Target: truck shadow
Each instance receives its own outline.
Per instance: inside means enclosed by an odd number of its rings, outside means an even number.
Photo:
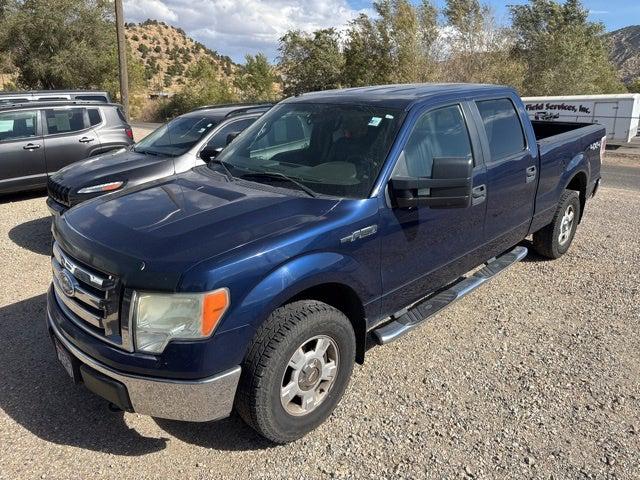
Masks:
[[[139,456],[163,450],[167,442],[166,438],[147,438],[127,426],[122,413],[113,414],[108,411],[106,402],[93,395],[86,389],[73,385],[57,361],[44,322],[47,297],[44,294],[0,308],[0,399],[0,409],[17,423],[45,441],[123,456]]]
[[[122,412],[116,413],[109,411],[107,402],[91,393],[82,386],[74,386],[55,357],[54,349],[45,326],[46,295],[42,294],[35,297],[0,308],[0,405],[0,409],[15,422],[45,441],[123,456],[139,456],[163,450],[169,438],[152,438],[143,436],[127,425]],[[183,441],[208,448],[223,450],[256,450],[273,446],[243,423],[237,415],[221,421],[205,423],[191,423],[154,419],[161,429]]]
[[[8,236],[14,243],[20,247],[31,251],[37,254],[49,256],[51,253],[52,242],[51,229],[51,217],[47,216],[20,224],[14,227],[9,231]]]
[[[219,421],[204,423],[191,423],[155,418],[155,422],[165,431],[175,437],[187,443],[211,449],[229,451],[250,451],[270,448],[276,446],[257,434],[254,430],[247,426],[237,414],[233,413],[231,417]]]
[[[539,254],[534,250],[533,243],[529,240],[524,240],[519,243],[519,246],[527,247],[528,251],[527,256],[521,262],[528,263],[541,263],[551,261],[551,259],[543,256]]]

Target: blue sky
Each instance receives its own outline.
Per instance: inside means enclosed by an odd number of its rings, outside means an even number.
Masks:
[[[630,0],[583,0],[583,3],[591,12],[590,18],[594,21],[599,21],[605,24],[608,30],[615,30],[629,25],[640,24],[640,0],[636,1]],[[511,0],[507,2],[503,2],[495,0],[485,0],[481,2],[491,5],[495,12],[498,18],[504,21],[508,21],[508,10],[506,5],[528,3],[524,0]],[[348,0],[348,3],[355,9],[369,8],[373,2],[368,0]],[[441,8],[445,2],[444,0],[435,0],[436,5]]]
[[[159,20],[184,29],[188,35],[222,54],[228,55],[238,62],[242,62],[246,53],[254,54],[263,51],[272,61],[277,55],[278,40],[287,30],[296,29],[307,31],[330,27],[342,27],[361,12],[372,13],[372,0],[124,0],[125,17],[127,21],[140,22],[149,18]],[[629,25],[640,24],[640,0],[583,0],[583,4],[591,11],[591,19],[603,22],[610,31]],[[526,0],[509,0],[505,3],[494,0],[480,0],[493,7],[499,22],[509,23],[507,4],[523,4]],[[445,0],[435,0],[438,7],[443,7]]]

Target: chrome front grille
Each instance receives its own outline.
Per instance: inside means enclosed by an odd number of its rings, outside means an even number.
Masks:
[[[59,305],[69,318],[89,333],[109,343],[129,351],[133,350],[129,333],[128,322],[121,322],[119,313],[120,295],[120,286],[117,278],[87,266],[72,258],[61,249],[58,244],[54,242],[52,263],[54,292]]]

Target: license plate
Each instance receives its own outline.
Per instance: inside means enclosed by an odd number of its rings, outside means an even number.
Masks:
[[[71,357],[67,350],[60,344],[58,340],[55,340],[55,343],[57,354],[58,359],[70,377],[75,380],[73,364]]]

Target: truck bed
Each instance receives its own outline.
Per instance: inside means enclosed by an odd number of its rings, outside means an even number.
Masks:
[[[594,124],[588,123],[562,122],[532,120],[532,124],[537,142],[544,140],[546,140],[552,137],[593,125]]]

